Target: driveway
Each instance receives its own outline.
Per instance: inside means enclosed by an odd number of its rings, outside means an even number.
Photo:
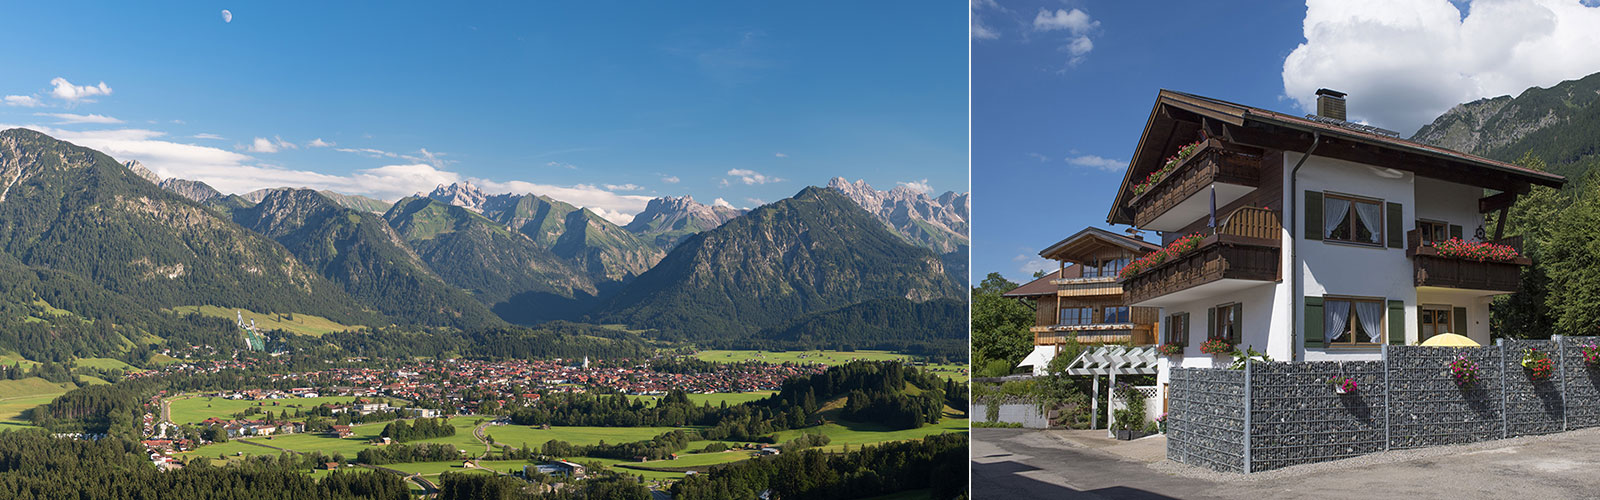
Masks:
[[[973,428],[972,462],[973,498],[1014,500],[1024,498],[1105,499],[1250,499],[1293,497],[1299,499],[1400,498],[1421,499],[1596,498],[1600,492],[1600,428],[1456,446],[1392,452],[1248,475],[1218,473],[1152,458],[1140,460],[1078,443],[1053,431]]]

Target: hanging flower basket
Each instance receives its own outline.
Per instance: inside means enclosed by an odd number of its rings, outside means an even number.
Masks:
[[[1600,344],[1592,343],[1593,342],[1580,346],[1580,354],[1586,366],[1591,369],[1600,368]]]
[[[1528,373],[1531,380],[1538,381],[1548,380],[1552,377],[1554,368],[1553,362],[1545,352],[1532,348],[1524,349],[1521,364]]]
[[[1358,388],[1358,384],[1356,380],[1350,377],[1340,375],[1330,378],[1328,382],[1334,387],[1335,393],[1342,395],[1355,393]]]
[[[1157,352],[1162,355],[1171,356],[1178,356],[1182,355],[1186,346],[1175,343],[1168,343],[1162,345],[1157,348]]]
[[[1448,367],[1452,377],[1459,387],[1466,388],[1470,388],[1476,385],[1479,380],[1479,367],[1477,363],[1467,358],[1465,354],[1459,354],[1456,359],[1449,363]]]
[[[1213,355],[1226,354],[1233,352],[1235,348],[1227,339],[1216,337],[1211,337],[1199,347],[1202,353]]]

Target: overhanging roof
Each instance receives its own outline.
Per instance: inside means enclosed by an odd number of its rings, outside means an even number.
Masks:
[[[1135,179],[1142,179],[1160,166],[1164,159],[1181,145],[1203,136],[1221,138],[1229,142],[1271,149],[1299,152],[1309,149],[1315,137],[1321,137],[1314,155],[1341,159],[1413,172],[1421,175],[1503,191],[1526,192],[1530,185],[1561,187],[1567,180],[1561,176],[1452,150],[1355,128],[1337,125],[1207,97],[1163,89],[1159,93],[1107,219],[1112,224],[1132,224],[1132,219],[1121,209],[1131,196]]]
[[[1042,250],[1039,255],[1044,258],[1069,262],[1082,263],[1099,251],[1109,248],[1118,248],[1127,250],[1139,255],[1160,249],[1159,245],[1115,233],[1097,227],[1086,227],[1086,228]]]
[[[1102,346],[1083,352],[1070,363],[1066,370],[1067,375],[1153,375],[1158,373],[1157,354],[1153,346],[1132,347],[1120,346]]]
[[[1057,294],[1057,285],[1051,283],[1051,281],[1060,277],[1062,270],[1058,268],[1041,277],[1002,294],[1005,297],[1017,298],[1024,297],[1048,296]]]

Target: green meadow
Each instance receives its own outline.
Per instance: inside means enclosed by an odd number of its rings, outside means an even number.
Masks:
[[[197,396],[188,396],[170,400],[170,417],[174,423],[197,423],[213,417],[221,419],[229,419],[236,413],[242,412],[251,407],[260,407],[263,412],[270,411],[277,415],[288,409],[306,411],[326,403],[349,403],[356,398],[348,396],[329,396],[325,397],[273,399],[256,401],[246,400],[235,400],[219,397]]]

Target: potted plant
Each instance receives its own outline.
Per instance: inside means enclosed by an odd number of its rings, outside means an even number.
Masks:
[[[1167,430],[1167,419],[1168,415],[1164,413],[1159,417],[1155,421],[1157,425],[1157,429],[1159,433],[1165,434]]]
[[[1233,352],[1235,348],[1228,340],[1220,337],[1211,337],[1204,342],[1200,347],[1202,353],[1213,355],[1226,354]]]
[[[1580,353],[1583,360],[1587,367],[1591,369],[1600,367],[1600,345],[1594,342],[1590,342],[1580,347]]]
[[[1538,381],[1542,381],[1550,379],[1553,374],[1553,363],[1548,354],[1540,350],[1533,348],[1524,349],[1521,364],[1528,373],[1531,380]]]
[[[1466,388],[1470,388],[1476,385],[1479,380],[1479,367],[1477,363],[1467,358],[1465,353],[1458,355],[1448,366],[1452,377],[1459,387]]]
[[[1162,355],[1169,356],[1178,356],[1182,355],[1185,349],[1185,346],[1177,343],[1166,343],[1168,344],[1163,344],[1157,348],[1157,352]]]
[[[1358,383],[1354,378],[1341,375],[1337,375],[1329,379],[1328,383],[1333,386],[1336,394],[1342,395],[1355,393],[1358,387]]]

